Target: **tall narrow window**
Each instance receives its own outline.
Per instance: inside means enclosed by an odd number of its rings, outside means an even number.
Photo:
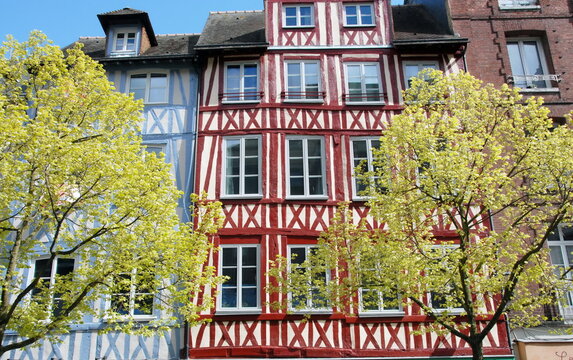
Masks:
[[[232,197],[261,196],[260,165],[261,158],[260,153],[260,146],[261,138],[258,136],[245,136],[243,137],[226,137],[224,140],[224,187],[223,192],[224,196]]]
[[[323,141],[322,137],[293,137],[287,138],[288,168],[288,195],[292,197],[323,197],[326,195],[325,184],[323,150]]]
[[[259,308],[259,266],[258,245],[222,245],[220,257],[220,271],[221,275],[226,276],[227,280],[221,285],[221,290],[219,308],[223,310],[250,310]]]
[[[514,86],[524,89],[541,88],[550,88],[551,84],[550,80],[555,76],[548,75],[546,60],[541,43],[540,39],[532,38],[524,38],[522,39],[508,39],[507,44]]]
[[[145,73],[143,74],[135,74],[130,76],[129,88],[129,92],[134,94],[134,99],[143,99],[145,103],[153,104],[154,103],[167,103],[168,83],[168,78],[166,73]]]
[[[290,61],[286,63],[287,83],[287,91],[285,96],[287,100],[312,100],[314,101],[321,100],[320,86],[319,63],[318,61]]]
[[[153,276],[149,274],[144,275],[135,271],[131,273],[118,275],[114,279],[115,291],[111,296],[110,305],[111,309],[121,315],[132,316],[136,317],[141,316],[151,316],[153,309],[153,296],[150,288],[151,282],[146,280],[146,276]]]
[[[260,97],[258,85],[258,66],[254,63],[239,63],[235,64],[226,64],[225,81],[225,92],[223,95],[223,102],[252,102],[259,101]]]
[[[352,138],[352,154],[354,169],[354,171],[364,175],[367,172],[371,172],[375,170],[374,165],[373,148],[377,148],[380,146],[380,142],[378,138]],[[367,188],[368,183],[371,182],[376,186],[377,177],[373,177],[368,180],[364,180],[360,179],[355,176],[354,179],[354,196],[357,198],[361,198],[365,195],[363,193]]]
[[[34,274],[34,278],[40,278],[38,284],[32,291],[32,296],[39,296],[43,291],[47,291],[57,285],[57,281],[61,277],[69,275],[73,272],[75,261],[72,259],[57,258],[53,261],[46,259],[39,259],[35,261]],[[61,297],[62,293],[55,292],[52,296],[52,306],[51,310],[54,315],[58,316],[63,309],[63,301]]]
[[[378,63],[348,63],[346,66],[346,78],[347,88],[346,103],[382,103],[383,99],[381,91],[381,83]]]
[[[310,27],[314,26],[313,7],[312,5],[296,5],[290,6],[284,6],[283,27]]]
[[[438,70],[438,63],[434,61],[414,62],[409,61],[404,63],[404,75],[406,86],[406,88],[410,88],[411,82],[411,78],[418,77],[420,72],[426,69],[433,69]]]
[[[555,269],[556,275],[560,278],[573,279],[571,272],[569,270],[573,265],[573,227],[569,225],[560,225],[551,235],[548,239],[548,243],[550,251],[550,256],[552,264],[556,267]],[[561,314],[568,322],[573,318],[573,291],[567,291],[559,301]]]
[[[290,294],[290,305],[293,309],[302,310],[328,310],[328,301],[320,293],[316,285],[320,283],[326,283],[328,280],[328,274],[325,272],[313,272],[303,266],[303,265],[316,250],[316,245],[293,245],[289,247],[290,271],[295,271],[305,275],[307,283],[311,284],[309,292]]]
[[[373,5],[369,3],[364,4],[344,4],[345,22],[345,26],[370,26],[375,25],[373,9]]]

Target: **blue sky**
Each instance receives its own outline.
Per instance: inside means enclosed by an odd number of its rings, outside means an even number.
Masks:
[[[3,41],[7,34],[11,34],[20,41],[25,40],[32,29],[42,30],[56,45],[65,46],[73,42],[81,36],[102,36],[103,32],[96,15],[101,13],[128,7],[134,8],[148,12],[156,34],[191,33],[200,33],[210,10],[211,11],[246,10],[263,10],[263,0],[133,0],[129,1],[119,0],[0,0],[1,9],[0,14],[0,37]]]

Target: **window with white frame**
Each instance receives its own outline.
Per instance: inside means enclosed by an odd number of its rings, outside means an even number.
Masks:
[[[283,7],[283,27],[314,27],[314,10],[312,5],[306,4],[304,5],[289,5]]]
[[[250,136],[235,136],[225,137],[223,142],[224,154],[223,177],[223,196],[230,197],[261,196],[261,140],[260,136],[254,135]]]
[[[447,283],[441,285],[439,290],[432,290],[427,293],[427,305],[436,312],[459,313],[463,311],[463,307],[456,307],[448,306],[448,298],[454,290],[454,287],[450,279]],[[459,245],[436,245],[432,247],[432,250],[430,256],[434,257],[437,265],[431,270],[439,272],[441,273],[439,275],[451,268],[448,262],[448,254],[459,249]],[[434,276],[430,273],[427,273],[426,276]]]
[[[505,10],[533,9],[538,8],[539,8],[539,5],[538,0],[499,0],[499,5],[500,9]]]
[[[346,103],[383,103],[383,95],[381,91],[381,81],[379,67],[379,63],[345,63],[347,93],[345,96]]]
[[[147,277],[155,275],[134,271],[130,273],[120,274],[114,277],[114,291],[110,297],[110,309],[121,315],[137,317],[148,317],[152,315],[153,311],[153,295],[151,292],[152,281]]]
[[[379,313],[383,312],[392,313],[397,313],[402,312],[402,307],[400,303],[399,294],[397,290],[393,290],[392,292],[383,292],[373,287],[369,287],[368,284],[364,284],[367,285],[360,289],[360,311],[364,313]]]
[[[357,4],[344,4],[344,26],[371,26],[375,25],[375,20],[373,8],[373,4],[369,3],[361,3]]]
[[[259,257],[257,245],[222,245],[220,256],[220,274],[228,278],[221,286],[221,290],[219,298],[219,309],[224,310],[251,310],[260,308],[259,299]]]
[[[411,82],[411,78],[418,77],[420,72],[426,69],[433,69],[438,70],[438,63],[435,61],[422,61],[418,62],[410,61],[406,61],[403,65],[406,88],[410,88]]]
[[[111,55],[118,56],[124,56],[135,55],[137,50],[137,40],[138,34],[136,28],[118,28],[114,30],[112,46],[111,51]]]
[[[556,75],[549,75],[546,60],[541,40],[538,38],[507,38],[507,47],[510,61],[511,71],[511,78],[515,87],[523,89],[543,89],[551,87],[551,81],[557,80]]]
[[[161,103],[167,103],[168,87],[168,76],[166,73],[150,72],[152,73],[132,74],[129,81],[129,92],[134,94],[134,99],[143,99],[144,103],[148,104]]]
[[[548,243],[550,251],[550,256],[551,262],[555,267],[556,275],[560,278],[564,278],[569,280],[573,278],[570,270],[573,265],[573,226],[561,224],[548,238]],[[566,321],[571,321],[573,318],[573,291],[566,291],[559,300],[559,303],[561,314]]]
[[[379,138],[375,137],[359,137],[351,139],[352,147],[352,155],[354,170],[355,173],[362,174],[376,170],[374,167],[374,163],[373,148],[379,148],[380,144]],[[379,177],[372,177],[367,180],[360,179],[354,176],[354,198],[363,198],[363,193],[371,181],[374,186]],[[384,189],[379,189],[380,191],[384,191]]]
[[[141,145],[143,145],[147,153],[151,153],[155,154],[156,157],[160,158],[164,158],[165,156],[165,144],[153,143],[145,143]]]
[[[325,182],[325,175],[323,145],[323,137],[312,137],[290,136],[287,137],[288,177],[288,196],[309,198],[316,197],[322,198],[326,195]]]
[[[287,90],[285,96],[286,100],[299,100],[322,101],[320,90],[320,66],[318,61],[288,61],[285,63],[287,79]]]
[[[328,282],[328,272],[311,271],[305,264],[315,252],[317,248],[316,245],[292,245],[288,247],[288,252],[290,263],[290,271],[299,273],[306,276],[306,280],[310,285],[308,291],[300,292],[295,294],[293,293],[289,294],[290,300],[290,306],[292,309],[308,311],[317,310],[329,310],[328,305],[328,301],[321,294],[317,287]]]
[[[55,258],[53,261],[48,258],[36,260],[34,264],[34,278],[38,278],[39,282],[32,291],[32,297],[39,296],[42,292],[50,290],[57,286],[57,282],[61,277],[68,276],[74,271],[75,259]],[[57,317],[63,309],[63,301],[60,294],[57,291],[52,294],[51,312]]]
[[[225,91],[223,95],[223,102],[258,102],[260,98],[258,83],[258,67],[257,63],[229,63],[225,65]]]

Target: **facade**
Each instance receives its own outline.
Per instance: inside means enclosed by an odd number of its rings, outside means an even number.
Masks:
[[[506,83],[519,88],[524,97],[542,96],[556,124],[565,124],[565,115],[573,109],[573,64],[569,61],[573,42],[573,30],[571,23],[573,3],[567,0],[489,0],[485,1],[451,0],[446,2],[430,0],[414,0],[414,2],[423,2],[438,12],[451,14],[453,30],[471,41],[466,55],[468,71],[478,78],[499,86]],[[558,359],[569,358],[573,352],[571,345],[573,337],[560,335],[573,323],[573,296],[569,293],[554,305],[545,307],[542,315],[549,319],[541,327],[526,329],[522,328],[512,329],[511,337],[515,342],[516,353],[519,358],[531,360],[553,358]],[[571,265],[571,251],[573,243],[573,229],[567,224],[562,224],[548,241],[553,264],[566,269]]]
[[[148,151],[165,154],[165,160],[172,165],[172,173],[178,188],[184,192],[179,205],[180,216],[183,221],[191,221],[189,210],[190,196],[193,189],[197,102],[198,72],[193,48],[199,35],[155,35],[147,13],[129,8],[98,15],[106,37],[79,38],[86,53],[104,65],[110,80],[114,82],[118,91],[134,93],[134,97],[144,99],[145,107],[142,116],[142,137]],[[103,319],[86,317],[81,324],[72,325],[70,333],[61,337],[62,343],[43,342],[40,347],[14,351],[2,357],[9,359],[179,359],[179,352],[183,345],[183,329],[176,329],[154,337],[134,336],[113,332],[98,335],[98,330],[107,325]],[[134,315],[140,322],[162,316],[156,311]],[[93,305],[102,309],[110,305],[110,301],[104,299]],[[23,274],[27,278],[34,276],[34,268],[40,265],[36,263]]]
[[[471,356],[470,346],[450,336],[416,333],[417,328],[431,320],[414,307],[385,308],[382,302],[372,307],[356,309],[356,316],[346,316],[334,313],[311,295],[291,300],[288,294],[268,294],[264,289],[269,282],[267,263],[278,255],[304,260],[313,247],[320,232],[326,229],[339,201],[351,201],[355,219],[367,217],[368,211],[360,194],[361,185],[353,177],[354,167],[363,160],[372,161],[371,149],[390,118],[404,108],[401,93],[408,85],[408,79],[424,68],[437,68],[447,73],[463,70],[467,39],[454,35],[447,20],[434,17],[426,6],[413,4],[393,7],[385,0],[363,1],[324,0],[320,1],[266,0],[262,11],[211,13],[196,48],[202,61],[197,147],[196,192],[206,191],[210,199],[223,201],[225,222],[215,241],[221,248],[209,262],[230,279],[220,287],[216,308],[202,316],[211,322],[190,328],[185,351],[190,358],[301,357],[424,357]],[[492,357],[511,356],[506,325],[502,319],[486,339],[484,353]],[[297,302],[305,311],[275,310],[268,305],[276,301]],[[450,228],[435,228],[436,237],[452,238],[456,233]],[[370,220],[369,226],[375,228],[383,226]]]

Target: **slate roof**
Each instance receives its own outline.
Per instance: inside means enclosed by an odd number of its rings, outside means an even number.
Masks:
[[[103,16],[108,15],[125,15],[142,14],[146,14],[146,12],[144,11],[139,10],[131,8],[124,8],[122,9],[116,10],[100,14],[98,14]]]
[[[259,48],[268,46],[265,33],[265,19],[263,11],[237,11],[235,12],[211,12],[197,44],[197,49],[226,49],[249,48]]]
[[[157,46],[151,47],[143,53],[137,56],[129,57],[106,57],[105,54],[106,37],[82,37],[77,41],[84,44],[83,51],[92,58],[101,61],[111,60],[116,61],[128,60],[132,61],[137,59],[141,60],[150,59],[162,59],[180,57],[189,57],[195,55],[195,46],[199,38],[199,34],[171,34],[167,35],[157,35]]]
[[[155,34],[147,12],[131,8],[125,8],[117,10],[96,15],[97,16],[102,26],[107,35],[111,25],[118,25],[127,24],[131,21],[138,23],[140,22],[145,28],[150,42],[153,46],[157,45]]]
[[[392,6],[392,11],[394,26],[394,44],[407,43],[418,43],[428,42],[440,43],[461,42],[467,42],[467,40],[453,34],[446,24],[441,23],[432,15],[424,5],[420,4],[410,4],[404,5]]]

